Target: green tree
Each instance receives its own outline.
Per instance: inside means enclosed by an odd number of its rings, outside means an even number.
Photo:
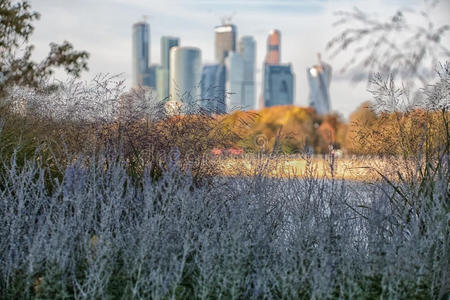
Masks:
[[[7,88],[14,85],[33,87],[37,87],[53,73],[55,67],[63,67],[68,74],[78,77],[83,70],[88,70],[87,61],[89,54],[84,51],[75,51],[71,43],[64,41],[62,44],[50,43],[50,51],[45,59],[40,62],[31,61],[31,57],[34,46],[28,42],[34,30],[32,23],[40,18],[40,14],[32,10],[28,1],[22,1],[0,0],[0,97],[5,96],[7,92]]]

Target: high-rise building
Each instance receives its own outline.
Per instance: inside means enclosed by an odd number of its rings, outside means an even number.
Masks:
[[[227,90],[230,94],[228,98],[227,111],[230,112],[236,109],[242,109],[243,81],[244,83],[244,59],[239,53],[235,52],[231,52],[226,59],[227,75]]]
[[[264,90],[263,94],[264,102],[264,107],[269,107],[277,105],[292,105],[294,102],[294,76],[291,70],[291,65],[279,65],[265,64],[264,75],[264,80],[263,84]]]
[[[169,69],[166,69],[161,66],[160,65],[156,71],[156,87],[157,93],[159,100],[162,100],[167,101],[169,97],[169,91],[170,93],[169,84],[170,78],[169,73]]]
[[[330,112],[329,86],[330,86],[332,70],[331,66],[327,64],[322,62],[319,54],[318,56],[319,60],[319,64],[307,69],[307,74],[310,92],[309,95],[309,105],[315,109],[318,114],[326,114]]]
[[[161,39],[161,64],[162,68],[166,69],[170,69],[170,50],[172,47],[179,46],[179,38],[175,37],[166,36],[162,36]]]
[[[132,42],[132,86],[146,85],[149,80],[148,68],[150,64],[150,27],[148,23],[144,22],[139,22],[133,25]]]
[[[153,88],[151,89],[156,90],[156,79],[157,71],[160,66],[158,65],[153,65],[148,67],[144,77],[142,85],[148,87]]]
[[[243,76],[242,99],[242,103],[241,104],[243,109],[247,110],[255,108],[255,84],[256,50],[256,41],[250,36],[245,36],[240,39],[239,44],[239,52],[243,58],[244,64]]]
[[[223,24],[215,27],[215,53],[216,61],[220,64],[224,64],[225,60],[229,53],[236,50],[236,39],[237,33],[236,26],[231,24]]]
[[[294,104],[294,75],[292,71],[291,64],[281,64],[281,53],[280,49],[281,39],[281,34],[279,30],[272,30],[269,34],[267,42],[267,52],[264,64],[263,83],[263,92],[260,100],[262,106],[267,107],[278,105],[290,105]]]
[[[224,65],[218,64],[214,64],[212,65],[205,65],[202,70],[201,87],[201,107],[205,109],[207,112],[221,114],[226,112],[226,96],[225,92],[226,86],[226,69]]]
[[[167,100],[169,96],[170,86],[170,49],[179,45],[179,39],[175,37],[163,36],[161,38],[161,66],[156,72],[156,87],[159,99],[162,100]]]
[[[272,30],[269,34],[267,41],[267,52],[265,62],[267,64],[276,65],[280,64],[281,60],[281,34],[279,30]]]
[[[170,96],[172,100],[184,103],[186,109],[193,107],[199,99],[201,94],[200,84],[201,78],[201,53],[200,49],[193,47],[172,47],[170,51]]]

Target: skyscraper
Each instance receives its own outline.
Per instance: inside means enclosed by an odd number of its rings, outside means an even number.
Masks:
[[[170,87],[170,49],[179,45],[179,39],[175,37],[163,36],[161,38],[161,66],[156,72],[156,82],[157,92],[160,100],[167,100],[169,95]]]
[[[194,102],[198,101],[201,94],[200,84],[201,78],[201,53],[200,49],[192,47],[172,47],[170,51],[170,95],[174,101],[184,102],[186,109],[192,108],[195,105]]]
[[[243,36],[239,41],[239,52],[243,59],[243,81],[241,101],[242,108],[246,110],[255,108],[255,73],[256,51],[256,41],[250,36]]]
[[[265,62],[267,64],[276,65],[280,64],[281,60],[281,35],[280,31],[275,29],[270,32],[267,41],[267,52]]]
[[[209,112],[221,114],[226,112],[226,99],[225,95],[226,75],[226,70],[224,65],[218,64],[211,65],[205,65],[202,70],[201,87],[201,106]]]
[[[156,90],[156,79],[157,71],[159,67],[159,65],[153,65],[148,67],[144,77],[142,85],[145,86],[152,88],[154,90]]]
[[[146,83],[149,79],[148,69],[150,62],[150,27],[148,23],[144,22],[139,22],[133,25],[132,42],[132,85],[135,86],[142,85],[146,85]]]
[[[170,50],[172,47],[179,46],[179,38],[175,37],[166,36],[162,36],[161,39],[161,64],[162,68],[166,69],[170,69]]]
[[[264,100],[264,106],[269,107],[277,105],[292,105],[294,102],[294,76],[291,70],[291,65],[279,65],[265,64],[264,75],[264,83],[263,81],[264,90],[263,94]]]
[[[263,90],[261,100],[263,107],[268,107],[276,105],[292,105],[294,102],[294,75],[292,71],[291,64],[281,64],[281,53],[280,49],[281,41],[281,34],[279,30],[272,30],[269,34],[267,42],[267,52],[264,64],[263,83]]]
[[[170,91],[169,86],[170,77],[169,73],[169,69],[166,69],[161,66],[160,65],[156,71],[156,87],[157,93],[159,100],[164,100],[164,101],[168,100]]]
[[[309,96],[309,105],[315,109],[318,114],[326,114],[330,112],[329,86],[330,86],[332,70],[331,66],[327,64],[322,62],[319,54],[318,56],[319,64],[307,69],[307,74],[310,91]]]
[[[216,61],[220,64],[224,64],[225,60],[229,53],[236,50],[236,37],[237,33],[236,26],[231,24],[223,24],[215,27],[215,53]]]
[[[227,75],[227,90],[230,94],[227,105],[227,111],[230,112],[237,108],[241,109],[242,107],[243,84],[244,80],[244,59],[240,54],[235,52],[231,52],[226,59]]]

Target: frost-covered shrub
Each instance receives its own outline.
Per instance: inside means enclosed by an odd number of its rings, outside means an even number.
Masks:
[[[448,297],[449,243],[449,150],[448,111],[445,105],[440,107],[447,140],[441,146],[418,157],[404,156],[378,170],[381,179],[371,183],[342,181],[333,176],[335,159],[329,156],[330,170],[325,177],[321,177],[308,154],[304,177],[271,178],[267,169],[276,168],[277,158],[260,156],[253,163],[255,169],[252,176],[230,177],[210,176],[207,181],[198,182],[190,171],[190,164],[180,163],[179,148],[171,152],[169,147],[159,175],[155,178],[151,164],[143,165],[140,176],[130,173],[129,162],[119,150],[72,153],[54,177],[53,164],[49,164],[40,151],[49,150],[35,147],[29,156],[18,156],[19,151],[0,152],[0,297],[6,299],[91,299],[100,298],[123,299],[205,298],[246,299],[324,299],[328,298],[349,299],[419,299],[442,298]],[[425,94],[430,104],[435,100],[444,103],[448,93],[449,68],[447,64],[440,81]]]
[[[152,177],[158,177],[165,163],[165,156],[177,157],[178,164],[185,169],[190,169],[195,181],[199,182],[218,173],[216,161],[208,160],[210,150],[216,147],[228,148],[235,144],[239,137],[228,123],[198,105],[189,110],[192,115],[171,114],[164,105],[150,89],[143,87],[135,88],[125,93],[123,82],[119,76],[100,75],[87,83],[72,79],[57,84],[47,83],[39,89],[9,87],[8,96],[0,99],[0,119],[3,132],[0,136],[0,150],[3,161],[9,161],[10,156],[15,153],[18,165],[23,165],[25,159],[30,159],[38,153],[39,159],[45,162],[45,167],[51,168],[53,177],[61,178],[65,167],[81,154],[88,156],[101,152],[120,154],[120,159],[127,161],[127,171],[135,177],[140,177],[147,166],[152,166]]]
[[[66,168],[62,181],[57,180],[52,191],[46,190],[44,183],[46,170],[36,160],[31,160],[21,169],[11,162],[2,177],[3,187],[0,193],[0,241],[0,285],[2,298],[114,298],[138,299],[183,298],[375,298],[429,299],[444,295],[448,268],[448,184],[448,170],[436,177],[432,188],[433,202],[412,187],[401,187],[418,198],[413,204],[396,201],[396,188],[381,181],[374,184],[354,183],[316,177],[313,173],[307,178],[274,179],[260,176],[237,178],[219,178],[207,185],[194,185],[191,174],[180,171],[175,161],[167,161],[168,167],[156,182],[147,173],[140,179],[130,178],[124,164],[116,159],[101,155],[87,159],[79,159]]]

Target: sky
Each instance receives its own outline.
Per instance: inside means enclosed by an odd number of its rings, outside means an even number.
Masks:
[[[222,17],[231,16],[233,24],[237,25],[238,37],[251,34],[257,42],[257,99],[261,93],[262,67],[266,51],[267,34],[273,29],[281,30],[281,63],[291,63],[295,74],[295,105],[307,106],[308,92],[306,69],[317,63],[317,52],[322,53],[322,59],[333,67],[333,76],[330,88],[331,107],[345,118],[363,102],[372,99],[364,82],[357,84],[351,81],[349,74],[339,72],[344,63],[351,58],[352,53],[343,53],[336,57],[331,58],[325,47],[328,41],[339,33],[340,29],[333,24],[337,19],[334,12],[343,10],[348,11],[356,7],[382,19],[393,15],[396,10],[408,7],[420,9],[426,1],[415,0],[228,0],[30,0],[31,7],[42,15],[40,20],[35,22],[35,32],[31,41],[36,46],[33,58],[42,59],[49,52],[49,42],[70,41],[77,50],[85,50],[90,53],[89,64],[89,72],[84,74],[82,80],[88,80],[99,73],[121,74],[127,85],[131,84],[131,52],[132,24],[146,17],[150,24],[151,64],[160,64],[160,37],[166,35],[179,37],[181,46],[195,46],[202,50],[202,63],[214,63],[214,27],[220,25]],[[435,10],[437,23],[450,20],[450,0],[443,0]],[[56,77],[63,80],[65,76],[63,72],[57,72]]]

